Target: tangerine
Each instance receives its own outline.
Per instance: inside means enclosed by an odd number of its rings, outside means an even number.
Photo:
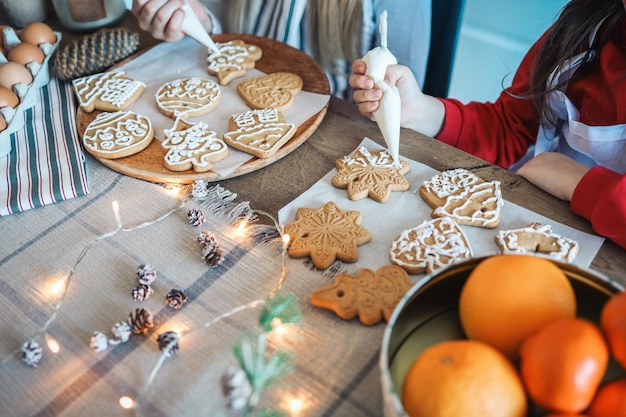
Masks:
[[[526,337],[547,323],[555,319],[565,317],[574,317],[576,313],[576,300],[574,291],[566,275],[556,264],[547,259],[528,255],[498,255],[487,258],[479,263],[470,274],[461,291],[459,303],[459,315],[463,329],[468,338],[486,342],[500,351],[513,361],[517,361],[519,348]]]
[[[602,329],[607,339],[613,358],[626,369],[626,292],[622,292],[612,296],[604,305],[601,312],[600,323]]]
[[[587,412],[590,417],[622,417],[626,416],[626,378],[622,378],[608,382],[601,386],[598,390]]]
[[[546,410],[573,413],[579,413],[589,406],[599,386],[607,368],[609,359],[609,349],[601,331],[597,325],[586,319],[576,317],[558,319],[546,324],[526,339],[520,350],[520,374],[529,396],[535,403]]]
[[[440,342],[425,349],[412,364],[404,380],[402,391],[402,404],[410,417],[461,417],[465,416],[498,417],[525,417],[527,412],[527,401],[523,386],[515,368],[511,362],[497,350],[482,342],[462,339]]]

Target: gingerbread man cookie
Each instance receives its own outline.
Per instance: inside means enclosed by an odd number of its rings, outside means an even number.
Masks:
[[[355,275],[344,273],[338,275],[332,285],[321,288],[313,292],[310,298],[312,305],[334,311],[341,319],[350,320],[358,316],[361,322],[366,325],[373,325],[378,323],[382,320],[389,321],[392,313],[398,303],[412,286],[407,273],[401,268],[394,265],[387,265],[380,268],[375,272],[369,269],[362,269]]]
[[[315,266],[319,269],[326,269],[336,260],[347,262],[356,262],[358,258],[358,246],[371,241],[371,233],[361,226],[361,212],[352,210],[342,211],[334,202],[328,202],[319,209],[305,208],[298,208],[295,222],[285,225],[284,232],[290,236],[291,240],[288,252],[291,257],[298,258],[309,256]]]
[[[503,253],[507,254],[514,253],[520,254],[529,253],[539,253],[546,254],[557,259],[572,262],[579,252],[579,246],[577,242],[573,240],[554,233],[551,226],[538,222],[533,222],[527,226],[517,229],[503,231],[499,231],[495,237],[496,243]]]
[[[414,228],[405,230],[392,242],[390,253],[392,263],[401,267],[411,274],[417,274],[425,272],[429,274],[435,271],[461,260],[471,258],[473,254],[467,238],[465,234],[456,222],[450,218],[444,217],[426,221]]]
[[[486,182],[477,176],[464,169],[456,169],[444,172],[423,183],[420,188],[420,195],[434,209],[431,214],[433,218],[450,217],[459,224],[488,228],[496,228],[500,222],[503,200],[499,181]]]
[[[162,144],[162,146],[168,149],[164,158],[166,168],[173,171],[183,171],[192,169],[196,172],[205,172],[211,169],[213,163],[225,158],[228,153],[227,145],[217,136],[216,132],[210,130],[208,126],[204,122],[190,123],[180,118],[177,118],[172,128],[164,131],[166,137]]]
[[[374,151],[361,147],[351,156],[347,156],[341,159],[337,159],[335,163],[338,172],[331,180],[332,185],[339,188],[347,189],[348,195],[351,200],[358,200],[369,197],[376,201],[383,203],[389,199],[392,191],[405,191],[409,189],[409,183],[404,176],[411,168],[410,163],[401,160],[399,164],[395,163],[387,150]]]

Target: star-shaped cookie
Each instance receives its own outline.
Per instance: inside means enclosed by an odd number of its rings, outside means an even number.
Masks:
[[[284,232],[290,236],[291,242],[288,252],[291,257],[298,258],[309,256],[315,266],[319,269],[327,269],[336,259],[346,262],[356,262],[358,258],[358,246],[371,241],[371,233],[360,225],[362,217],[360,211],[342,210],[333,202],[328,202],[319,209],[305,208],[298,208],[295,222],[285,225]]]
[[[358,200],[369,197],[376,201],[383,203],[388,200],[392,191],[405,191],[409,189],[409,183],[403,175],[410,171],[410,164],[405,161],[396,164],[387,150],[373,151],[361,146],[352,156],[347,156],[341,159],[337,159],[335,163],[338,172],[331,180],[332,185],[339,188],[347,189],[348,195],[351,200]]]
[[[344,273],[338,275],[333,284],[319,289],[313,292],[310,298],[312,305],[334,311],[341,318],[347,320],[353,319],[358,315],[361,322],[366,325],[373,325],[383,320],[388,321],[397,304],[412,286],[407,272],[395,265],[386,265],[379,268],[376,272],[366,268],[361,270],[355,275]]]

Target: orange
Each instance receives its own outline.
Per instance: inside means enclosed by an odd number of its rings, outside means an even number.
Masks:
[[[608,342],[612,355],[616,361],[626,368],[626,292],[621,292],[611,297],[604,305],[601,312],[600,321],[601,328],[604,332]]]
[[[461,291],[459,303],[459,314],[462,326],[468,338],[483,341],[498,349],[513,361],[517,361],[519,348],[526,337],[548,322],[561,317],[574,317],[576,313],[576,304],[575,293],[567,277],[556,264],[544,258],[527,255],[500,255],[487,258],[479,263],[470,274]]]
[[[520,350],[520,373],[529,397],[539,406],[550,411],[577,413],[587,408],[591,402],[600,384],[608,365],[609,357],[609,350],[600,328],[591,321],[577,317],[558,319],[547,324],[526,339]]]
[[[626,378],[621,378],[609,382],[601,386],[598,390],[587,412],[590,417],[626,417]]]
[[[495,349],[481,342],[463,339],[440,342],[425,349],[412,364],[404,380],[402,391],[402,402],[406,411],[410,417],[454,417],[469,416],[492,417],[525,417],[527,412],[527,401],[522,383],[512,363],[503,355]]]

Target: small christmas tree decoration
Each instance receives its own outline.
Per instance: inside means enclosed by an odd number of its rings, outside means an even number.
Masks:
[[[177,352],[179,348],[178,338],[178,334],[173,331],[168,331],[159,335],[157,339],[158,345],[160,350],[164,352],[167,348],[166,357],[173,357]]]
[[[252,386],[244,370],[234,366],[232,366],[227,368],[221,379],[222,387],[222,392],[227,402],[228,407],[235,412],[243,411],[248,405],[253,392]]]
[[[133,300],[140,302],[147,300],[154,292],[154,291],[149,285],[145,285],[141,284],[138,286],[133,288],[132,290],[132,294]]]
[[[32,340],[23,344],[21,350],[21,360],[29,366],[33,367],[37,367],[42,358],[43,354],[43,349],[36,341]]]
[[[190,224],[196,227],[198,227],[203,223],[207,220],[206,219],[202,211],[197,209],[191,209],[188,213],[188,220]]]
[[[219,266],[223,260],[222,252],[214,236],[211,232],[207,231],[203,231],[197,238],[202,247],[202,256],[207,264],[213,267]]]
[[[147,264],[143,264],[138,267],[137,274],[139,284],[149,286],[155,281],[157,276],[157,272],[155,268]]]
[[[142,334],[147,333],[148,330],[154,326],[153,316],[151,312],[146,309],[142,308],[138,308],[130,313],[128,323],[132,332],[136,334]]]
[[[132,332],[130,325],[126,321],[122,321],[117,323],[112,327],[111,331],[114,337],[112,340],[108,340],[110,344],[115,345],[128,341],[129,338]]]
[[[54,60],[54,66],[57,77],[62,80],[70,80],[89,75],[102,72],[118,62],[134,53],[139,45],[139,35],[125,28],[114,28],[112,29],[103,29],[95,33],[86,36],[79,40],[72,43],[57,51]]]
[[[195,180],[192,187],[192,196],[195,198],[200,198],[205,197],[208,195],[209,189],[209,184],[207,181],[203,180]]]
[[[180,309],[183,305],[188,299],[188,296],[180,289],[172,289],[167,293],[165,298],[168,305],[172,308],[176,309]]]
[[[92,335],[90,339],[90,347],[96,352],[101,352],[106,350],[108,346],[108,341],[106,336],[103,332],[95,331]]]

